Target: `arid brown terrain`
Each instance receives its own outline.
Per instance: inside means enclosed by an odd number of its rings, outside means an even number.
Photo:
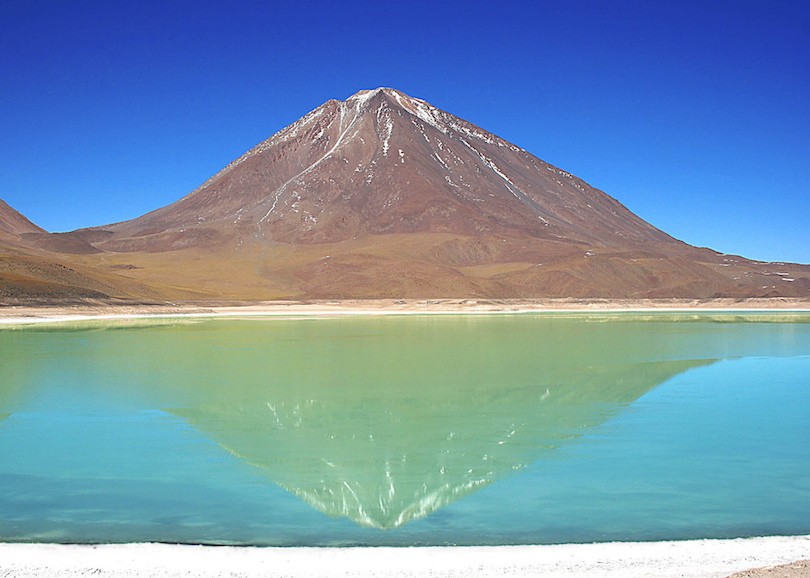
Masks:
[[[153,301],[187,299],[459,298],[689,298],[810,297],[810,265],[763,263],[684,244],[637,217],[615,199],[493,134],[399,91],[385,88],[357,93],[345,101],[331,100],[238,158],[183,199],[133,220],[60,234],[49,234],[0,201],[0,298],[21,300],[59,298],[121,298]]]
[[[41,303],[45,304],[56,300],[61,302],[79,299],[103,299],[111,297],[130,299],[142,299],[148,295],[156,298],[158,294],[130,279],[113,274],[105,268],[92,263],[78,263],[72,254],[58,252],[71,245],[70,237],[46,233],[0,199],[0,305],[4,302]],[[58,251],[48,250],[54,245]]]

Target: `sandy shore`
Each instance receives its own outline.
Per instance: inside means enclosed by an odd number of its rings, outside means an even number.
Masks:
[[[695,578],[726,577],[736,572],[793,563],[801,572],[803,567],[795,562],[810,557],[810,536],[697,541],[540,546],[401,548],[255,548],[184,546],[156,544],[85,546],[21,544],[0,544],[0,577],[97,576],[114,577],[177,576],[222,577],[283,576],[292,578],[317,576],[332,577],[372,576],[377,577],[453,577],[530,576],[608,578]],[[745,576],[785,576],[789,574],[747,572]]]
[[[116,303],[102,302],[35,304],[0,303],[0,324],[28,324],[59,321],[74,321],[94,319],[123,319],[186,316],[192,317],[309,316],[374,315],[435,314],[473,314],[555,312],[609,312],[624,311],[647,312],[708,312],[755,311],[810,312],[810,300],[776,298],[772,299],[650,300],[579,300],[571,299],[517,300],[467,299],[404,300],[387,299],[367,300],[279,301],[257,302],[195,302],[148,304]]]

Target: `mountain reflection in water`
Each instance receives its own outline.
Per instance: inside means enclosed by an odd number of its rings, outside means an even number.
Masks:
[[[532,385],[496,384],[491,388],[468,382],[455,383],[448,387],[422,383],[395,392],[366,382],[346,391],[333,387],[283,388],[231,385],[215,393],[223,398],[216,404],[171,410],[236,456],[261,469],[272,480],[328,515],[344,516],[362,525],[387,529],[427,515],[449,503],[536,460],[560,444],[610,417],[649,389],[700,362],[676,361],[607,367],[559,368],[537,376]]]
[[[168,411],[317,509],[371,527],[392,528],[427,515],[445,505],[539,459],[617,414],[646,392],[683,371],[720,359],[751,354],[764,355],[794,348],[790,331],[757,323],[673,322],[673,318],[635,320],[630,316],[453,316],[445,317],[175,321],[80,325],[0,332],[5,361],[0,370],[0,413],[9,414],[34,403],[70,412],[72,406],[107,412],[111,406]]]
[[[651,336],[631,325],[533,322],[501,324],[496,320],[425,319],[366,322],[334,322],[327,328],[308,326],[291,334],[274,326],[243,324],[203,357],[193,347],[185,357],[174,357],[170,364],[205,364],[204,378],[186,385],[192,398],[187,405],[167,410],[317,509],[331,516],[343,516],[367,527],[392,528],[426,516],[441,507],[539,459],[558,446],[611,417],[647,391],[683,371],[712,361],[705,359],[678,359],[685,353],[678,339]],[[327,329],[315,339],[307,333]]]

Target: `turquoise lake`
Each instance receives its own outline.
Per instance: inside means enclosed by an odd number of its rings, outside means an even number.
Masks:
[[[713,538],[810,533],[810,314],[632,314],[625,313],[350,317],[314,319],[176,319],[93,322],[0,328],[0,542],[160,542],[272,545],[374,545],[509,544]]]

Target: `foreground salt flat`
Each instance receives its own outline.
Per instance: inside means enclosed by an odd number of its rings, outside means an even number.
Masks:
[[[363,548],[269,548],[190,546],[155,544],[98,545],[0,544],[0,576],[83,576],[98,575],[110,577],[179,576],[217,577],[222,576],[348,577],[361,576],[388,577],[450,577],[531,576],[609,578],[701,578],[724,577],[742,570],[786,564],[810,557],[810,536],[796,536],[721,540],[533,546],[477,547]]]

